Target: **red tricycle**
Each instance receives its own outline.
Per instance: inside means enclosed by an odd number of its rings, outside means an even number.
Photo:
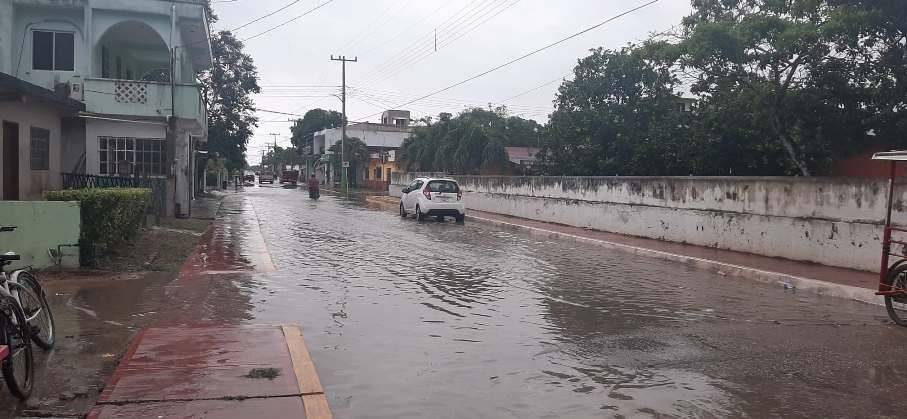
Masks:
[[[887,193],[887,207],[882,244],[882,254],[879,275],[879,287],[876,294],[884,297],[886,308],[891,320],[901,326],[907,326],[907,237],[902,238],[903,233],[907,233],[907,228],[897,227],[892,226],[892,211],[895,204],[895,190],[896,170],[899,162],[907,162],[907,151],[891,151],[875,153],[871,159],[875,160],[889,161],[889,181]],[[892,245],[899,245],[899,251],[892,249]],[[898,240],[892,238],[893,234],[899,234]]]

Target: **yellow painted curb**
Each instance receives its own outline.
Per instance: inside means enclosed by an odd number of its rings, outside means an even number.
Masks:
[[[288,347],[304,406],[307,419],[332,419],[333,417],[314,364],[309,353],[299,326],[290,325],[281,326]]]

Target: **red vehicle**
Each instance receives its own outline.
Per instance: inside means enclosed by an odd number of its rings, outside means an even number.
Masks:
[[[880,280],[877,295],[883,296],[888,314],[892,321],[901,326],[907,326],[907,236],[907,227],[892,227],[892,212],[894,201],[897,162],[907,162],[907,151],[890,151],[873,154],[872,160],[884,160],[890,162],[890,174],[887,201],[887,209],[882,244],[882,254],[879,275]],[[897,234],[899,239],[893,239],[892,234]],[[897,249],[893,249],[893,244],[897,245]]]
[[[286,183],[291,184],[295,186],[298,182],[299,178],[299,172],[296,170],[282,170],[280,177],[280,183],[282,184]]]

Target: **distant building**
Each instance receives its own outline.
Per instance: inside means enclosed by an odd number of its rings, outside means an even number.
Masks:
[[[697,100],[693,98],[678,97],[675,101],[676,106],[678,111],[683,112],[693,112],[696,104]]]
[[[516,166],[531,167],[536,162],[537,156],[541,149],[534,147],[504,147],[510,162]]]
[[[403,110],[389,110],[382,113],[381,125],[391,125],[401,127],[407,127],[410,125],[411,115],[409,111]]]
[[[398,165],[397,153],[404,140],[410,136],[413,130],[410,124],[410,112],[401,110],[387,110],[382,115],[382,123],[374,123],[368,122],[351,124],[346,127],[346,134],[348,138],[357,138],[363,141],[368,147],[371,154],[371,160],[368,164],[361,167],[351,167],[348,172],[350,184],[377,189],[386,189],[392,173],[402,171]],[[329,150],[335,144],[341,140],[341,128],[333,128],[315,132],[313,139],[312,155],[317,164],[311,169],[321,181],[331,183],[340,181],[339,175],[328,170],[331,159],[337,159],[341,157],[332,155]]]

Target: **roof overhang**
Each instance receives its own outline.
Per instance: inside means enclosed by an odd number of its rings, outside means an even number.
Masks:
[[[888,151],[886,152],[880,152],[876,153],[872,156],[872,160],[877,160],[900,161],[907,161],[907,151]]]
[[[51,90],[35,85],[5,73],[0,72],[0,101],[8,100],[23,101],[36,101],[40,103],[44,103],[62,110],[69,113],[77,113],[86,109],[85,104],[79,101],[75,100]]]

